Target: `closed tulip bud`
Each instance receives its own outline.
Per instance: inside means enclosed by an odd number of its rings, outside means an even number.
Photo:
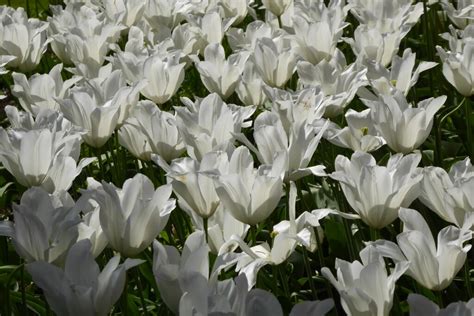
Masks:
[[[151,181],[145,176],[141,174],[137,174],[132,178],[125,181],[122,189],[116,187],[110,183],[102,182],[102,187],[98,186],[85,193],[90,195],[100,205],[100,223],[109,243],[111,247],[125,256],[131,257],[138,254],[151,244],[153,240],[161,231],[165,226],[171,212],[175,207],[175,200],[169,198],[171,194],[171,185],[163,185],[155,190]]]
[[[238,96],[242,103],[248,106],[263,106],[267,99],[264,89],[265,84],[258,73],[252,61],[248,60],[245,65],[242,75],[238,84],[236,88],[236,92]]]
[[[412,154],[405,156],[401,154],[397,154],[390,157],[386,167],[378,166],[374,158],[370,154],[356,151],[349,159],[340,155],[335,159],[335,167],[336,171],[331,174],[330,177],[340,182],[344,194],[348,202],[356,213],[360,215],[362,220],[371,227],[379,229],[388,225],[394,221],[398,216],[398,211],[400,207],[407,207],[420,195],[420,182],[423,176],[420,169],[417,166],[421,159],[421,154]]]
[[[90,250],[91,244],[87,239],[74,244],[68,252],[64,270],[46,262],[40,261],[25,265],[34,281],[42,290],[51,309],[58,315],[76,316],[85,315],[97,315],[104,316],[108,314],[115,303],[120,297],[126,283],[126,271],[142,263],[142,260],[128,259],[123,263],[119,264],[121,256],[117,255],[110,259],[101,272]]]

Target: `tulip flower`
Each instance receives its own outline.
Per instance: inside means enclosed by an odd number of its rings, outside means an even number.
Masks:
[[[145,4],[145,9],[143,13],[146,20],[152,27],[154,29],[158,29],[161,27],[166,27],[170,29],[173,29],[179,25],[183,21],[185,17],[184,15],[185,11],[183,7],[183,3],[177,0],[147,0]]]
[[[28,19],[27,15],[24,9],[20,7],[16,9],[4,6],[0,8],[0,55],[14,56],[16,59],[10,59],[8,63],[8,67],[15,68],[22,72],[32,71],[39,64],[41,59],[47,48],[49,41],[46,35],[46,31],[49,23],[33,18]]]
[[[248,106],[262,106],[267,100],[267,98],[263,88],[265,84],[256,70],[255,66],[251,60],[248,60],[245,65],[241,78],[236,87],[236,92],[239,98],[242,103]]]
[[[207,46],[204,52],[205,61],[199,61],[196,63],[196,67],[200,75],[202,82],[209,92],[218,94],[222,99],[226,99],[235,91],[238,81],[242,74],[246,61],[250,54],[246,52],[237,53],[230,56],[226,61],[224,49],[218,42]]]
[[[103,231],[106,236],[110,246],[123,255],[130,257],[138,254],[152,243],[154,239],[161,231],[165,227],[171,212],[175,207],[175,200],[169,198],[171,194],[171,185],[164,185],[154,190],[153,183],[145,176],[141,174],[137,174],[132,178],[125,181],[122,189],[116,188],[113,184],[102,181],[102,186],[96,185],[92,190],[84,192],[89,195],[100,205],[100,221]]]
[[[294,0],[262,0],[262,3],[266,9],[273,13],[276,16],[281,16],[285,11],[291,4]]]
[[[321,20],[315,23],[309,23],[302,17],[295,16],[293,19],[295,35],[295,41],[297,46],[296,51],[298,55],[308,62],[315,65],[324,60],[328,61],[335,55],[337,43],[340,39],[344,25],[335,25],[330,21],[328,16],[326,16]]]
[[[80,210],[83,213],[82,222],[79,223],[78,228],[79,233],[78,240],[88,239],[91,243],[91,252],[95,258],[99,256],[108,244],[107,238],[100,224],[100,207],[98,203],[86,195],[81,196],[76,204],[76,209]],[[88,191],[101,187],[99,183],[95,181],[91,181],[92,179],[88,177]]]
[[[143,78],[148,80],[148,84],[140,92],[147,98],[158,104],[162,104],[169,100],[176,92],[184,80],[184,63],[179,63],[179,55],[171,55],[164,59],[157,55],[151,55],[143,64]]]
[[[311,174],[319,176],[325,175],[323,165],[319,165],[308,167],[311,159],[327,126],[326,124],[318,133],[313,125],[307,124],[304,121],[295,123],[290,127],[289,131],[285,131],[282,121],[276,113],[267,111],[260,114],[254,122],[254,137],[257,147],[256,147],[243,135],[238,136],[239,141],[243,142],[246,146],[256,153],[257,157],[262,163],[270,165],[275,164],[277,160],[283,164],[285,181],[295,180]]]
[[[0,235],[11,237],[17,253],[28,262],[39,261],[43,261],[59,265],[63,263],[68,250],[76,241],[78,237],[78,226],[80,219],[78,212],[74,207],[74,202],[69,194],[65,191],[61,191],[54,194],[49,194],[40,187],[35,187],[26,191],[22,196],[19,205],[14,205],[13,210],[14,222],[2,222],[0,225]]]
[[[179,49],[187,56],[194,54],[198,54],[203,51],[206,46],[206,42],[201,35],[201,31],[199,27],[190,23],[181,24],[174,28],[171,37],[173,42],[176,49]]]
[[[474,312],[474,297],[467,302],[460,301],[451,303],[446,307],[441,309],[434,303],[424,296],[419,294],[412,293],[408,295],[407,301],[410,307],[410,316],[432,316],[467,315],[472,315]]]
[[[464,242],[471,240],[472,236],[472,231],[465,229],[460,229],[453,226],[446,227],[439,232],[437,247],[432,234],[428,225],[420,213],[411,209],[401,208],[398,215],[404,224],[403,232],[397,236],[397,241],[398,245],[389,241],[381,240],[371,243],[381,254],[392,259],[396,262],[405,262],[407,259],[410,263],[406,273],[413,278],[419,283],[428,289],[440,291],[448,287],[451,283],[456,275],[463,266],[467,257],[467,252],[471,249],[472,245],[463,246]]]
[[[185,150],[181,135],[178,129],[175,116],[167,112],[160,110],[157,105],[150,101],[140,101],[134,110],[131,117],[125,121],[124,125],[119,129],[119,142],[137,157],[144,160],[151,160],[151,154],[153,153],[162,157],[165,161],[169,162],[173,159],[178,158]]]
[[[448,174],[443,168],[430,166],[424,168],[423,172],[424,176],[421,185],[420,201],[428,207],[444,220],[455,225],[460,228],[466,225],[468,229],[474,225],[474,202],[472,193],[474,189],[474,169],[469,158],[462,160],[453,164]]]
[[[342,189],[347,200],[350,205],[355,212],[360,215],[361,219],[369,226],[378,229],[386,226],[393,222],[398,216],[398,209],[401,207],[407,207],[417,198],[420,193],[420,182],[423,178],[421,171],[417,166],[421,159],[421,154],[412,154],[405,156],[401,154],[397,154],[390,157],[386,167],[378,166],[374,158],[370,154],[357,151],[349,159],[340,155],[336,157],[335,164],[336,171],[330,174],[330,177],[340,182]]]
[[[142,19],[142,16],[145,9],[145,0],[106,0],[103,3],[104,11],[108,18],[115,23],[120,23],[128,27],[130,27]]]
[[[237,25],[243,21],[247,15],[248,13],[248,7],[251,0],[222,0],[219,4],[222,9],[223,13],[226,18],[234,18],[235,16],[235,20],[233,21],[233,25]]]
[[[385,141],[376,130],[372,120],[370,118],[370,109],[367,109],[361,112],[357,112],[351,109],[346,112],[345,116],[348,126],[341,129],[335,124],[329,125],[326,138],[332,143],[338,146],[351,149],[355,151],[371,152],[376,150],[385,144]]]
[[[234,135],[240,133],[242,127],[250,126],[245,121],[255,112],[255,107],[243,107],[227,104],[216,94],[211,94],[206,97],[193,102],[187,98],[180,99],[184,103],[185,107],[175,107],[177,124],[187,148],[188,155],[194,159],[199,160],[207,153],[213,151],[223,151],[230,152],[234,147]]]
[[[334,117],[342,113],[345,107],[351,102],[359,88],[368,84],[366,74],[367,70],[356,64],[352,64],[346,67],[346,62],[343,54],[339,52],[329,61],[323,60],[316,65],[312,65],[310,62],[302,61],[297,64],[297,71],[300,78],[300,82],[305,86],[318,86],[325,97],[325,117]]]
[[[74,77],[64,82],[61,76],[62,64],[58,64],[52,68],[49,74],[35,74],[28,79],[24,74],[15,72],[12,75],[14,82],[12,89],[12,94],[19,99],[20,104],[24,110],[29,112],[36,116],[41,109],[46,109],[59,110],[59,105],[56,100],[64,98],[67,90],[80,80],[80,77]]]
[[[218,176],[215,181],[216,191],[217,194],[224,205],[225,210],[231,212],[236,219],[246,224],[255,225],[266,219],[275,209],[283,193],[282,180],[282,172],[281,167],[276,160],[274,166],[264,165],[260,166],[258,169],[254,169],[253,159],[248,148],[241,146],[235,150],[230,158],[228,172]]]
[[[217,208],[213,215],[208,218],[208,225],[207,229],[208,239],[208,245],[212,253],[217,255],[221,246],[231,239],[232,235],[236,235],[244,239],[250,227],[249,225],[245,224],[233,217],[232,213],[227,211],[221,202]],[[203,218],[199,216],[196,212],[191,212],[184,208],[184,209],[191,218],[194,227],[198,230],[205,231]]]
[[[455,8],[454,3],[445,0],[438,1],[442,7],[449,18],[459,29],[464,29],[469,26],[472,22],[474,15],[474,9],[472,5],[472,1],[468,0],[457,0]]]
[[[62,117],[56,113],[50,116],[44,116],[40,112],[35,123],[30,115],[24,122],[20,122],[19,112],[7,107],[10,118],[15,117],[18,127],[7,130],[0,128],[0,160],[5,168],[13,175],[20,184],[26,187],[39,186],[51,193],[56,191],[67,190],[71,187],[73,181],[81,172],[83,168],[95,160],[95,158],[84,158],[78,162],[81,140],[81,133],[72,129],[68,129],[67,124],[63,123]]]
[[[456,31],[452,28],[451,30],[455,38],[447,38],[455,44],[450,44],[451,51],[446,51],[439,46],[435,46],[443,63],[443,74],[447,81],[461,94],[466,97],[468,97],[474,94],[474,78],[472,70],[472,66],[474,63],[474,44],[472,41],[472,32],[466,32],[465,30],[466,38],[459,40],[457,39]]]
[[[199,29],[200,37],[204,41],[205,45],[204,47],[210,44],[221,43],[225,33],[233,23],[236,18],[237,17],[233,17],[229,19],[222,19],[219,13],[215,11],[210,11],[212,12],[208,12],[202,16],[188,14],[187,17],[188,22],[195,26]]]
[[[327,267],[323,267],[321,271],[322,275],[329,280],[332,285],[336,288],[341,297],[341,303],[344,310],[348,315],[371,315],[384,316],[389,314],[392,307],[396,281],[400,278],[407,269],[409,263],[405,261],[396,263],[392,273],[388,275],[384,260],[376,251],[373,246],[368,246],[360,252],[361,262],[357,261],[351,263],[336,257],[335,267],[337,271],[337,280]]]
[[[106,56],[110,48],[110,44],[115,43],[119,38],[120,32],[126,27],[124,26],[111,24],[106,20],[104,15],[98,14],[91,8],[87,6],[75,6],[71,4],[64,9],[60,5],[53,8],[54,15],[48,19],[50,26],[49,33],[52,41],[51,45],[54,53],[66,64],[73,64],[77,67],[81,67],[88,78],[94,78],[103,64]]]
[[[442,96],[435,98],[430,98],[419,102],[416,108],[408,102],[402,92],[397,91],[392,95],[380,95],[378,100],[371,100],[363,99],[363,101],[371,110],[371,117],[377,130],[386,141],[388,146],[394,151],[402,153],[409,153],[416,149],[426,140],[430,133],[432,127],[435,114],[443,105],[448,97]]]
[[[258,20],[252,22],[247,25],[245,31],[240,28],[230,28],[226,34],[229,45],[234,52],[241,50],[244,50],[252,53],[254,50],[258,39],[265,38],[275,38],[284,34],[282,30],[274,27],[268,23]]]
[[[92,147],[99,148],[103,146],[111,136],[117,125],[123,121],[128,116],[131,109],[138,101],[138,93],[142,83],[140,83],[133,87],[127,87],[120,70],[116,70],[109,74],[109,78],[97,78],[75,87],[68,92],[67,96],[63,100],[59,100],[61,110],[66,118],[76,125],[84,128],[87,132],[83,137],[84,141]]]
[[[393,31],[399,28],[403,25],[412,26],[417,23],[423,13],[423,3],[417,3],[412,6],[412,1],[406,0],[388,2],[381,0],[372,1],[356,0],[350,0],[351,11],[361,24],[364,24],[370,27],[379,29],[383,32],[388,32]]]
[[[178,202],[181,208],[191,213],[194,213],[204,219],[211,217],[216,211],[220,203],[218,196],[214,187],[211,175],[216,172],[220,173],[227,167],[228,163],[227,153],[223,152],[210,152],[204,156],[200,162],[187,157],[176,159],[169,166],[160,156],[152,156],[152,159],[167,172],[168,181],[171,185],[175,194],[178,196]]]
[[[346,39],[344,40],[349,44],[350,44],[355,55],[365,62],[370,61],[379,63],[385,67],[389,65],[393,57],[398,51],[401,41],[410,30],[410,25],[404,25],[388,33],[385,33],[378,29],[362,24],[358,26],[354,32],[354,38]]]
[[[269,86],[283,88],[287,81],[290,79],[294,72],[296,64],[296,55],[290,44],[290,40],[282,36],[274,39],[268,38],[264,38],[258,39],[252,57],[251,57],[257,70],[261,76],[263,81]]]
[[[48,303],[53,311],[58,315],[99,315],[106,316],[120,296],[126,283],[126,271],[142,263],[142,260],[128,259],[123,263],[119,264],[120,256],[116,255],[108,261],[101,272],[98,265],[95,261],[90,250],[91,245],[88,240],[83,240],[72,246],[68,253],[64,270],[46,262],[42,261],[27,264],[26,267],[36,284],[42,289]]]

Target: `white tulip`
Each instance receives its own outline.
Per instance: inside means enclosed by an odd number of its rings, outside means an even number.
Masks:
[[[235,20],[233,21],[233,25],[237,25],[245,19],[248,14],[248,6],[252,0],[221,0],[219,3],[220,7],[222,8],[223,14],[226,18],[231,18],[235,17]]]
[[[277,160],[283,164],[284,177],[285,181],[294,181],[302,177],[312,174],[317,176],[321,176],[325,175],[324,166],[320,165],[312,166],[308,166],[315,151],[325,131],[327,124],[318,132],[314,126],[305,122],[297,122],[289,127],[289,131],[286,131],[278,114],[266,111],[260,114],[256,119],[254,123],[254,138],[257,148],[244,136],[240,134],[238,139],[255,152],[260,162],[270,165],[274,164]]]
[[[19,205],[14,205],[13,210],[14,222],[2,222],[0,225],[0,235],[11,237],[16,251],[22,257],[28,262],[39,261],[43,261],[60,265],[63,263],[68,250],[76,241],[78,237],[78,225],[80,221],[78,211],[74,209],[74,202],[69,194],[65,191],[61,191],[51,195],[39,187],[35,187],[28,190],[23,194]]]
[[[201,80],[209,92],[218,94],[221,98],[226,99],[234,92],[244,69],[245,64],[250,54],[246,52],[237,53],[230,56],[226,60],[224,49],[221,44],[215,43],[207,46],[204,52],[205,61],[200,61],[196,62],[196,68],[200,74]]]
[[[12,87],[12,94],[19,99],[20,104],[24,110],[29,112],[36,116],[41,109],[46,109],[59,110],[59,105],[56,100],[64,98],[66,91],[82,78],[76,76],[64,82],[61,75],[62,68],[62,64],[58,64],[53,67],[48,74],[35,74],[28,79],[24,74],[14,72],[12,75],[14,81],[14,85]]]
[[[430,166],[423,169],[424,176],[421,185],[421,193],[419,199],[427,206],[439,216],[446,221],[460,227],[472,228],[474,224],[474,198],[472,192],[474,192],[474,169],[469,158],[467,158],[452,165],[448,174],[443,168]]]
[[[421,146],[430,134],[435,114],[443,105],[447,98],[446,96],[426,99],[418,103],[416,108],[407,101],[403,93],[399,91],[395,91],[393,95],[380,95],[378,100],[372,101],[363,99],[363,101],[371,110],[371,117],[376,129],[386,141],[388,146],[394,151],[402,153],[409,153]]]
[[[194,103],[190,100],[186,98],[180,99],[186,107],[175,107],[177,124],[187,148],[188,155],[194,159],[199,160],[207,153],[213,151],[224,151],[229,152],[233,150],[235,136],[233,135],[240,133],[242,127],[250,126],[245,121],[255,112],[255,107],[242,107],[230,104],[226,104],[218,95],[213,93],[202,99],[197,99]]]
[[[323,60],[315,66],[308,62],[302,61],[297,64],[297,71],[301,82],[305,86],[318,86],[325,97],[324,103],[325,105],[325,117],[334,117],[342,113],[344,109],[353,99],[359,88],[367,85],[366,69],[357,64],[352,64],[346,67],[346,62],[343,53],[339,52],[329,61]]]
[[[108,314],[120,296],[126,283],[126,271],[142,263],[142,260],[127,259],[124,263],[119,265],[120,256],[116,255],[108,261],[101,272],[90,251],[91,246],[89,240],[83,240],[72,246],[67,256],[64,270],[46,262],[39,261],[25,265],[34,281],[43,291],[47,301],[53,311],[59,315],[75,316],[86,315],[99,315],[104,316]]]
[[[469,25],[474,23],[474,2],[471,0],[458,0],[455,7],[453,3],[446,0],[442,0],[439,2],[449,18],[457,27],[461,29],[465,29]]]
[[[335,54],[336,46],[342,35],[343,25],[333,25],[327,16],[323,20],[313,23],[309,23],[302,17],[295,16],[294,19],[293,17],[296,47],[296,53],[306,61],[312,64],[317,64],[323,60],[329,61]]]
[[[295,71],[296,61],[297,58],[294,50],[291,46],[289,38],[279,37],[274,39],[268,38],[262,38],[257,40],[254,53],[253,51],[252,59],[257,70],[261,76],[264,82],[270,86],[275,87],[283,88],[286,83],[291,77]]]
[[[242,146],[235,150],[230,158],[228,172],[218,176],[215,181],[216,192],[224,206],[224,209],[232,214],[237,220],[250,225],[255,225],[263,221],[270,216],[278,204],[283,193],[282,172],[279,168],[277,161],[273,167],[264,164],[255,170],[253,159],[249,151],[246,147]]]
[[[410,316],[448,316],[453,315],[457,316],[472,315],[474,312],[474,297],[467,302],[462,302],[460,301],[449,304],[447,307],[441,309],[434,303],[425,297],[419,294],[412,293],[408,295],[407,301],[410,307]]]
[[[456,38],[450,38],[450,47],[451,51],[446,51],[438,45],[436,48],[443,63],[443,74],[447,81],[460,93],[464,96],[468,97],[474,94],[474,77],[473,73],[474,69],[474,42],[472,38],[474,35],[474,26],[470,26],[471,32],[470,37],[462,38],[460,41],[452,28],[452,32]]]
[[[233,23],[236,17],[228,19],[223,19],[217,11],[208,12],[202,16],[193,15],[189,14],[187,17],[188,22],[195,26],[199,28],[200,35],[201,39],[205,42],[205,46],[216,43],[221,43],[225,33]]]
[[[402,57],[394,56],[391,62],[391,68],[389,70],[379,64],[369,65],[369,69],[367,75],[370,81],[371,85],[379,95],[382,94],[387,95],[394,94],[396,90],[402,92],[405,96],[408,95],[410,89],[417,83],[420,73],[435,67],[438,63],[430,62],[426,62],[422,61],[414,71],[416,56],[416,54],[412,52],[410,48],[406,48]],[[377,96],[373,96],[374,100]]]
[[[171,194],[171,185],[163,185],[155,190],[151,181],[145,176],[141,174],[137,174],[132,178],[125,181],[122,189],[115,187],[113,184],[102,181],[102,186],[97,185],[91,190],[84,193],[89,195],[100,205],[100,223],[109,243],[110,246],[125,256],[135,256],[148,247],[165,226],[167,222],[171,212],[175,207],[175,200],[169,198]]]
[[[277,16],[281,16],[290,5],[291,3],[292,5],[293,0],[262,0],[262,4],[266,7],[265,8]]]
[[[354,32],[354,38],[345,39],[346,42],[350,44],[355,55],[364,62],[377,62],[386,67],[389,65],[393,57],[398,51],[401,41],[408,33],[410,29],[410,25],[404,25],[388,33],[384,33],[377,29],[361,23]]]
[[[148,80],[148,84],[140,92],[147,98],[158,104],[162,104],[169,100],[177,91],[184,80],[184,68],[185,64],[179,62],[179,54],[171,55],[164,59],[157,55],[150,56],[143,64],[143,78]]]
[[[229,45],[234,52],[241,50],[244,50],[252,53],[254,50],[258,39],[265,38],[275,38],[284,34],[284,32],[280,29],[276,28],[269,24],[259,20],[257,20],[252,22],[247,25],[245,31],[240,28],[230,28],[226,34]]]
[[[405,262],[407,259],[410,263],[406,273],[427,289],[441,291],[450,285],[456,275],[463,266],[467,257],[467,252],[471,249],[472,245],[463,246],[464,242],[468,241],[472,239],[472,231],[465,229],[460,229],[453,226],[446,227],[439,232],[437,246],[430,229],[428,225],[420,213],[412,209],[400,208],[399,216],[404,224],[403,232],[397,236],[397,241],[398,245],[389,241],[381,240],[371,243],[382,255],[392,258],[396,262]]]
[[[33,70],[39,64],[41,59],[47,48],[48,43],[51,41],[47,39],[46,29],[48,28],[48,23],[34,18],[28,18],[23,8],[19,7],[16,10],[6,6],[0,6],[0,55],[13,56],[17,58],[9,60],[8,66],[12,68],[18,68],[20,72],[25,72]]]
[[[104,0],[102,3],[105,13],[111,22],[124,24],[125,26],[130,27],[142,19],[143,13],[145,9],[145,0]]]
[[[152,152],[158,155],[168,162],[180,156],[185,150],[181,135],[178,129],[175,116],[166,111],[161,111],[157,105],[150,101],[140,101],[134,110],[131,117],[125,121],[124,125],[119,129],[119,142],[137,157],[144,160],[150,160]]]
[[[184,19],[183,11],[180,4],[184,2],[177,0],[146,0],[144,15],[144,17],[148,22],[154,29],[158,29],[161,27],[166,27],[172,29],[179,25]]]
[[[340,182],[342,189],[347,200],[350,205],[355,212],[360,215],[361,219],[369,226],[377,229],[385,227],[394,221],[398,216],[398,209],[401,207],[407,207],[420,195],[420,182],[423,176],[420,169],[417,166],[421,159],[421,154],[412,154],[405,156],[401,154],[397,154],[390,157],[387,163],[387,167],[378,166],[374,158],[370,154],[357,151],[351,156],[351,161],[346,157],[340,155],[336,157],[335,164],[335,171],[329,176]]]
[[[194,213],[204,219],[211,217],[216,211],[220,203],[220,201],[215,190],[211,174],[215,172],[219,173],[223,171],[227,168],[228,162],[227,154],[224,152],[210,152],[203,156],[201,162],[195,160],[187,157],[176,159],[169,165],[159,156],[152,155],[152,160],[167,172],[168,181],[172,186],[174,192],[178,197],[178,202],[181,208],[190,213]]]
[[[62,190],[68,190],[71,186],[73,181],[81,172],[84,167],[95,160],[95,158],[84,158],[78,162],[81,142],[81,134],[69,127],[56,112],[51,115],[40,112],[35,123],[30,115],[28,119],[22,121],[17,110],[12,108],[6,108],[10,118],[16,121],[14,128],[7,130],[0,128],[0,160],[5,168],[13,175],[20,184],[27,187],[40,186],[50,193]]]
[[[258,73],[254,64],[251,60],[247,60],[245,64],[243,72],[235,90],[239,98],[242,103],[248,106],[262,106],[267,100],[266,93],[265,95],[264,88],[265,84]]]
[[[385,144],[385,140],[377,132],[373,122],[370,117],[370,109],[367,109],[361,112],[357,112],[351,109],[346,112],[345,116],[348,126],[341,129],[336,124],[329,125],[326,138],[332,143],[338,146],[351,149],[355,151],[371,152],[376,150]]]
[[[335,265],[337,272],[337,280],[328,268],[322,268],[321,272],[331,283],[337,290],[341,297],[341,303],[344,310],[348,315],[357,316],[368,315],[385,316],[389,314],[392,307],[396,281],[400,278],[407,269],[409,263],[405,261],[396,263],[394,270],[388,275],[384,260],[376,251],[373,246],[368,246],[359,253],[363,262],[355,261],[351,263],[337,258]]]

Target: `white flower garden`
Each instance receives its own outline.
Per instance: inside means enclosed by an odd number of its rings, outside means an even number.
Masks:
[[[474,0],[82,0],[25,0],[9,0],[0,9],[0,315],[246,315],[263,316],[286,315],[427,315],[474,315],[474,257],[472,247],[474,224]]]

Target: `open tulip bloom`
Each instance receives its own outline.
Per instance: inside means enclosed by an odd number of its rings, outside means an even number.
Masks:
[[[401,154],[397,154],[390,157],[386,167],[378,166],[372,155],[357,151],[352,156],[350,160],[347,157],[341,156],[336,157],[335,167],[336,171],[329,175],[330,177],[340,182],[342,189],[347,200],[354,211],[358,214],[365,223],[371,227],[379,229],[388,225],[394,221],[398,216],[398,209],[401,207],[407,207],[417,198],[420,193],[420,182],[423,178],[421,171],[417,166],[421,159],[421,155],[417,154],[412,154],[405,156]]]
[[[426,288],[433,290],[442,290],[448,287],[458,272],[464,264],[467,256],[467,252],[471,249],[471,245],[463,246],[464,242],[471,240],[472,236],[472,231],[451,226],[446,227],[439,232],[437,246],[430,229],[423,217],[416,211],[412,209],[400,208],[399,216],[404,224],[403,232],[397,236],[397,241],[398,245],[389,241],[381,240],[371,243],[381,254],[392,259],[396,262],[402,262],[409,261],[409,266],[406,273]]]
[[[322,268],[321,272],[331,283],[337,290],[341,297],[341,303],[345,312],[349,315],[356,316],[369,315],[388,316],[393,304],[393,297],[395,289],[395,283],[403,274],[407,270],[409,263],[406,261],[397,262],[391,274],[388,275],[385,263],[382,257],[373,246],[368,246],[360,252],[361,261],[355,261],[351,263],[337,258],[335,266],[337,273],[337,280],[328,268]]]
[[[91,245],[88,240],[82,240],[72,246],[67,255],[64,270],[46,262],[40,261],[31,263],[26,266],[34,281],[42,289],[51,308],[58,315],[76,316],[87,315],[108,315],[113,305],[119,298],[126,283],[126,271],[142,263],[144,260],[128,259],[120,265],[120,256],[116,255],[108,261],[101,272],[90,251]]]

